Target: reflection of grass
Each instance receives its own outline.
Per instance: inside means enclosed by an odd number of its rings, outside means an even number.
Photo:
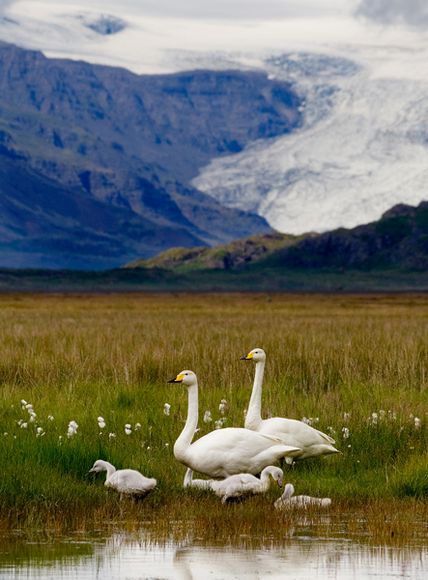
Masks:
[[[225,508],[212,496],[181,489],[185,468],[174,460],[171,448],[184,423],[188,404],[184,387],[167,385],[166,381],[183,368],[193,368],[200,378],[200,416],[210,409],[214,421],[221,416],[217,406],[224,397],[228,402],[226,426],[242,426],[255,368],[238,357],[257,345],[265,348],[268,354],[262,412],[309,419],[320,430],[333,431],[343,455],[298,463],[286,475],[300,493],[330,496],[336,501],[331,513],[368,503],[375,511],[371,521],[379,521],[389,512],[395,529],[412,534],[411,519],[417,513],[427,515],[427,432],[426,391],[428,298],[421,296],[350,296],[346,297],[259,295],[1,296],[0,305],[1,446],[0,525],[4,528],[19,525],[29,528],[46,527],[53,530],[71,526],[94,528],[104,520],[153,521],[158,532],[171,533],[171,522],[192,517],[192,529],[201,536],[271,534],[283,537],[284,519],[273,511],[274,494]],[[117,467],[132,467],[158,479],[159,487],[141,503],[122,502],[102,485],[103,479],[86,476],[96,458],[108,459]],[[37,417],[31,423],[29,410],[21,407],[21,399],[32,404]],[[68,439],[67,426],[72,419],[78,423],[77,433]],[[210,431],[214,424],[200,422],[200,435]],[[104,417],[106,428],[98,427],[97,416]],[[132,434],[125,435],[124,424],[132,424]],[[171,405],[170,415],[163,413],[166,401]]]

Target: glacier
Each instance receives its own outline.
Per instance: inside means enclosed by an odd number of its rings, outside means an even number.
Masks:
[[[378,219],[384,212],[397,203],[416,204],[428,198],[428,83],[426,78],[395,78],[391,76],[377,76],[364,64],[334,57],[297,53],[282,55],[265,60],[265,65],[270,75],[291,80],[305,98],[304,124],[299,130],[273,140],[254,143],[238,154],[213,160],[193,181],[193,185],[214,197],[227,206],[250,210],[263,216],[278,231],[297,234],[310,231],[320,232],[340,227],[351,227]]]

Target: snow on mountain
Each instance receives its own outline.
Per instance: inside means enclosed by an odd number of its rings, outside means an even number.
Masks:
[[[287,54],[267,60],[266,65],[277,78],[293,79],[299,89],[306,97],[305,124],[300,130],[274,140],[255,143],[240,154],[213,160],[192,183],[229,207],[244,208],[264,216],[271,225],[282,232],[297,233],[328,230],[341,226],[350,227],[378,219],[384,211],[399,202],[414,204],[428,198],[428,84],[426,73],[420,80],[376,75],[370,68],[342,59],[303,54]]]

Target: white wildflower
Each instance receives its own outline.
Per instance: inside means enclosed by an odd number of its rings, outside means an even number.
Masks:
[[[330,426],[327,427],[327,431],[331,436],[335,436],[336,434],[336,432],[334,428]]]
[[[135,432],[136,431],[141,430],[141,423],[137,422],[134,427]]]
[[[110,432],[108,436],[110,440],[111,439],[115,439],[116,438],[116,434],[114,432]]]
[[[342,435],[343,439],[348,439],[350,434],[349,429],[350,428],[344,427],[342,429]]]
[[[378,423],[378,417],[379,419],[378,413],[374,412],[373,412],[370,417],[369,421],[371,425],[377,425]]]
[[[54,421],[54,416],[52,415],[48,415],[47,419],[50,421]]]
[[[206,410],[204,414],[204,415],[203,419],[204,423],[208,423],[212,421],[212,416],[210,411],[208,410]]]
[[[348,412],[344,412],[343,415],[343,420],[346,422],[348,422],[350,418],[350,413]]]
[[[419,429],[421,426],[421,422],[420,418],[416,417],[414,417],[414,423],[415,429]]]
[[[32,423],[36,421],[36,415],[34,414],[35,415],[31,415],[29,418],[29,422],[31,422]]]
[[[8,436],[8,432],[4,432],[3,435],[3,436],[7,437],[5,436]]]
[[[124,430],[126,435],[130,435],[132,433],[132,429],[131,424],[127,423],[129,424],[125,424],[125,426]]]
[[[28,423],[26,422],[22,422],[20,425],[21,428],[26,429],[28,428]]]
[[[69,422],[67,432],[67,437],[70,438],[77,434],[78,425],[76,421],[73,420]]]
[[[101,416],[100,415],[97,419],[98,425],[100,429],[103,429],[107,426],[106,425],[104,418]]]
[[[165,443],[165,447],[169,447],[169,443]]]
[[[221,418],[217,420],[216,420],[214,424],[215,425],[215,429],[221,429],[225,423],[226,421],[226,419],[225,418]]]
[[[20,402],[22,408],[25,409],[28,403],[23,398]]]
[[[311,425],[312,423],[312,418],[308,418],[304,416],[302,419],[302,422],[308,425]]]
[[[170,415],[170,411],[171,405],[169,403],[165,403],[164,406],[163,411],[166,416],[168,416]]]
[[[219,405],[219,411],[223,416],[228,406],[226,399],[222,399]]]
[[[37,427],[36,432],[36,437],[40,437],[45,435],[45,433],[42,427],[38,426],[40,427]]]

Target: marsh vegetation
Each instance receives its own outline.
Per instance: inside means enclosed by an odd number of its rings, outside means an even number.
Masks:
[[[0,297],[0,379],[1,383],[0,444],[0,524],[4,530],[19,527],[26,533],[42,528],[51,535],[71,528],[92,530],[117,524],[136,529],[144,523],[158,537],[179,539],[191,529],[196,538],[282,539],[300,515],[276,513],[273,506],[279,490],[225,507],[210,493],[182,487],[185,468],[174,459],[172,447],[183,426],[187,411],[187,394],[182,386],[166,383],[185,367],[198,373],[200,388],[199,436],[222,426],[242,426],[251,391],[254,368],[238,359],[252,348],[262,346],[267,354],[262,414],[301,418],[334,437],[342,454],[298,462],[292,467],[284,466],[285,480],[293,483],[297,493],[333,498],[327,525],[324,514],[313,508],[306,514],[312,530],[321,525],[337,535],[335,523],[349,514],[344,532],[366,535],[381,541],[410,541],[425,534],[428,511],[427,391],[428,383],[428,296],[318,296],[214,294],[122,295],[4,295]],[[123,501],[88,472],[96,459],[103,458],[119,468],[132,468],[158,480],[157,488],[141,502]]]

